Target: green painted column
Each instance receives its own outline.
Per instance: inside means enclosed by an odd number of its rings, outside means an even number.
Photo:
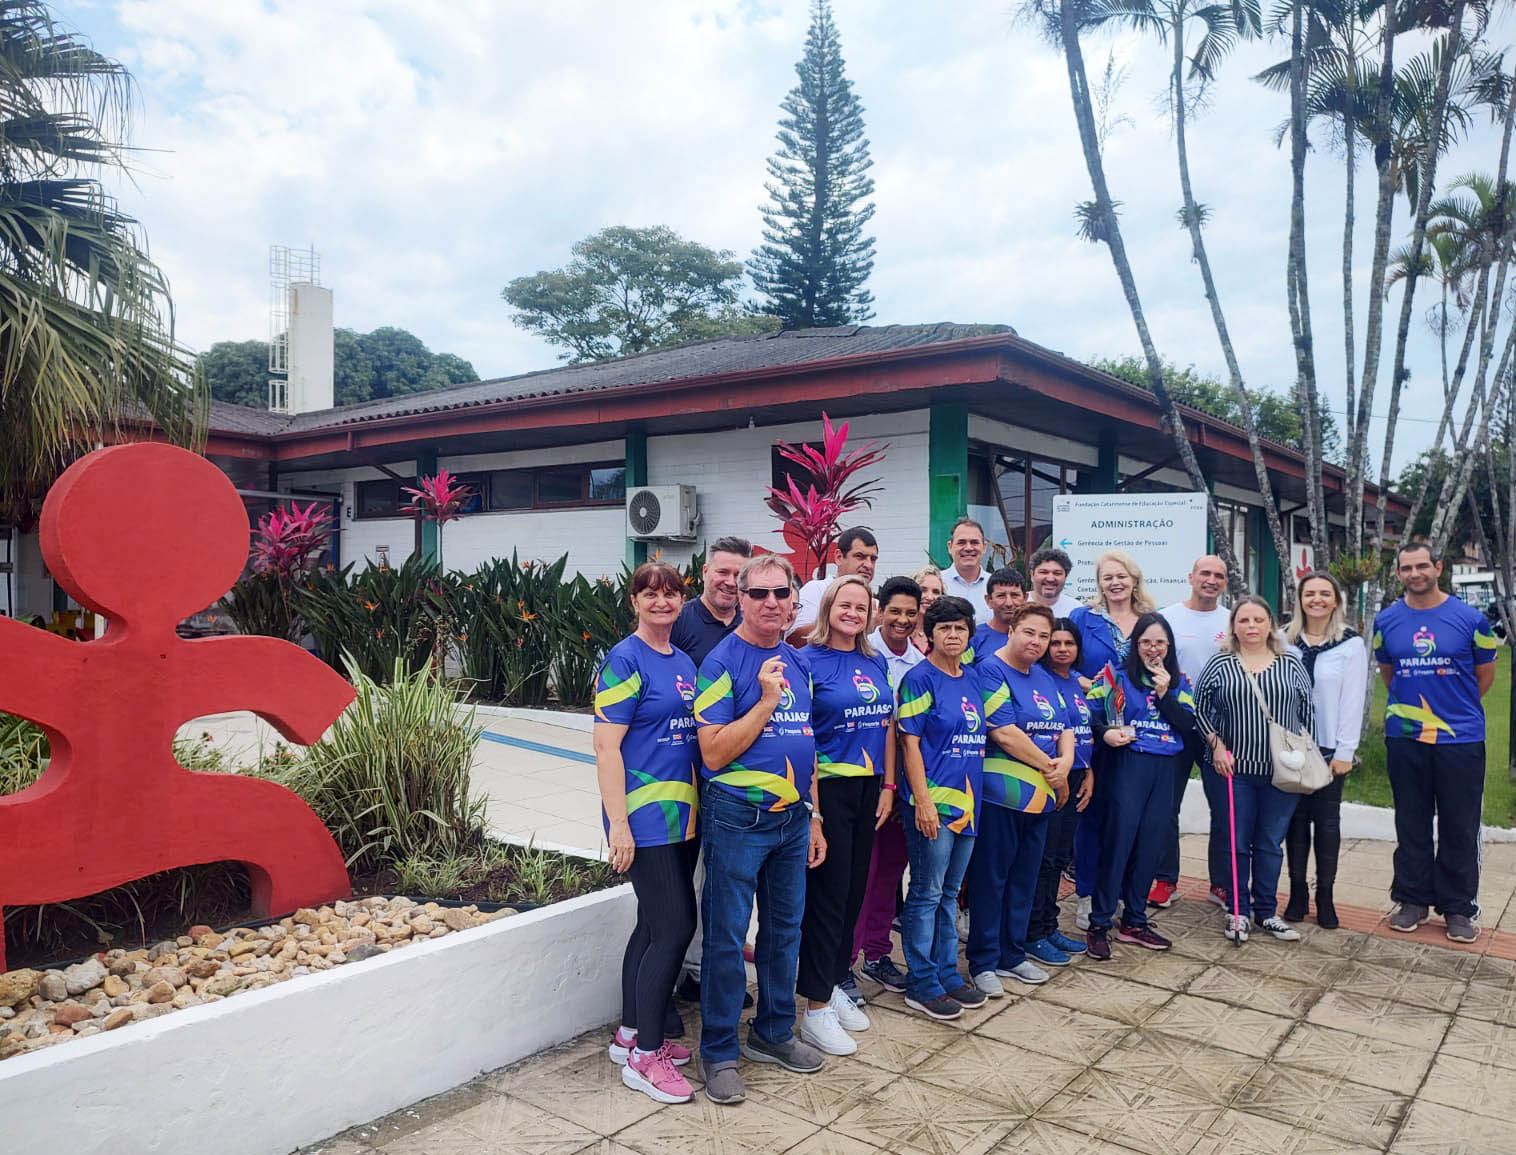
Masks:
[[[1258,541],[1259,567],[1259,588],[1257,592],[1275,608],[1276,612],[1281,608],[1280,560],[1262,508],[1253,508],[1248,512],[1251,523],[1250,536]]]
[[[440,542],[440,528],[435,521],[420,519],[418,526],[418,551],[423,558],[435,562],[440,562],[441,555]],[[417,454],[416,471],[418,478],[434,476],[438,470],[438,455],[435,449],[424,449]]]
[[[1207,552],[1213,554],[1216,549],[1216,541],[1214,527],[1208,510],[1206,520],[1207,546]],[[1207,478],[1208,503],[1214,504],[1214,482]]]
[[[1099,432],[1097,444],[1097,461],[1092,485],[1087,492],[1101,494],[1113,494],[1119,491],[1120,478],[1119,473],[1119,457],[1114,429],[1103,429]]]
[[[628,490],[648,485],[647,442],[645,431],[631,430],[625,434],[624,445],[626,476],[625,483]],[[626,564],[633,569],[648,559],[647,542],[627,537],[626,542]]]
[[[968,433],[967,407],[959,402],[931,405],[929,427],[929,524],[927,549],[935,564],[943,567],[951,563],[945,548],[953,523],[967,513]]]

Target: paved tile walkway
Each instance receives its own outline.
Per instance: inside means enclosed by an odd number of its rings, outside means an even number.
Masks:
[[[871,994],[872,1029],[859,1035],[860,1052],[808,1077],[743,1062],[749,1101],[723,1109],[698,1096],[692,1104],[662,1107],[623,1087],[604,1050],[608,1032],[597,1032],[308,1150],[329,1155],[488,1155],[598,1155],[904,1153],[1120,1155],[1124,1153],[1318,1155],[1378,1152],[1488,1155],[1516,1151],[1516,962],[1500,956],[1516,937],[1488,934],[1474,948],[1454,948],[1432,927],[1413,937],[1376,932],[1390,847],[1370,842],[1346,848],[1343,879],[1372,893],[1372,904],[1349,912],[1359,929],[1328,932],[1304,923],[1298,945],[1255,938],[1239,950],[1221,935],[1218,909],[1194,897],[1157,916],[1177,946],[1163,955],[1121,946],[1109,965],[1077,963],[1038,988],[1021,988],[952,1024],[933,1023],[905,1009],[901,995]],[[1516,847],[1490,847],[1485,866],[1486,919],[1505,923],[1516,887]],[[1201,839],[1185,838],[1187,868],[1196,869]],[[696,1015],[684,1007],[691,1037],[699,1034]]]

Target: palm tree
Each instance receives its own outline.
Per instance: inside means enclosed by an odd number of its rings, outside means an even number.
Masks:
[[[1094,198],[1076,210],[1081,236],[1106,245],[1139,337],[1148,371],[1148,383],[1157,400],[1183,469],[1197,493],[1209,490],[1189,440],[1181,414],[1164,381],[1163,366],[1150,332],[1125,247],[1117,215],[1105,175],[1093,96],[1080,44],[1080,33],[1114,17],[1105,0],[1024,0],[1021,17],[1034,24],[1049,42],[1060,49],[1065,61],[1077,127]],[[1243,591],[1242,574],[1230,547],[1230,535],[1213,501],[1208,501],[1208,513],[1218,554],[1227,564],[1234,592]]]
[[[187,357],[172,337],[172,308],[165,278],[146,254],[140,227],[107,196],[96,174],[104,167],[123,168],[133,82],[122,65],[95,52],[85,39],[56,25],[46,5],[31,0],[0,0],[0,430],[0,518],[27,525],[39,496],[73,457],[102,440],[122,439],[155,423],[163,434],[179,442],[191,442],[201,424],[201,397]]]

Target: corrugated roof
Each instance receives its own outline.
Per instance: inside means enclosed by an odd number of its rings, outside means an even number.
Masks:
[[[939,323],[922,325],[855,326],[796,330],[764,335],[724,338],[598,362],[572,365],[291,416],[279,415],[222,403],[212,403],[211,428],[217,432],[266,434],[304,431],[510,401],[796,365],[834,358],[922,347],[995,334],[1016,334],[1009,326]]]

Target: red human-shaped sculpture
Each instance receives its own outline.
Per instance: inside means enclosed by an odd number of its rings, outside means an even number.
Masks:
[[[346,896],[351,888],[341,854],[327,829],[301,798],[278,784],[231,774],[190,772],[174,761],[171,744],[179,725],[196,717],[237,709],[252,709],[294,743],[314,743],[354,697],[353,687],[323,663],[288,642],[263,636],[183,640],[175,624],[218,599],[237,579],[247,556],[249,525],[243,504],[228,479],[205,459],[172,446],[142,443],[107,448],[87,455],[64,472],[45,500],[40,529],[43,556],[53,576],[71,596],[109,621],[105,636],[89,642],[69,641],[8,619],[0,619],[0,709],[40,724],[51,741],[51,764],[32,787],[0,798],[0,906],[57,902],[82,897],[162,870],[217,861],[242,861],[251,877],[254,913],[263,917]],[[0,937],[0,972],[6,966]]]

